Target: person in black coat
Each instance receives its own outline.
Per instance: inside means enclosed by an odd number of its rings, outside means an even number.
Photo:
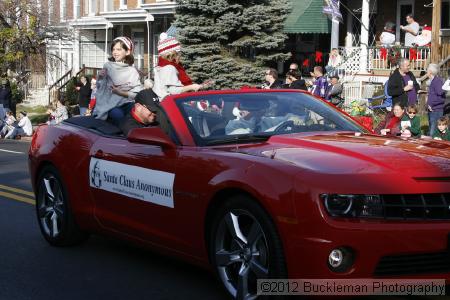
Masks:
[[[301,74],[297,71],[291,70],[286,73],[286,84],[283,85],[283,88],[290,89],[294,89],[307,90],[306,83],[301,77]]]
[[[278,89],[282,88],[282,83],[278,78],[278,74],[277,70],[273,69],[274,68],[270,68],[265,71],[265,83],[262,88],[265,89]]]
[[[91,97],[91,93],[92,91],[89,82],[88,78],[85,76],[81,76],[80,78],[80,82],[76,89],[79,91],[78,100],[79,101],[80,115],[84,116],[86,113],[88,109]]]
[[[403,108],[409,105],[417,105],[417,94],[420,89],[420,87],[413,73],[409,71],[410,65],[410,61],[407,59],[401,59],[398,67],[391,75],[388,80],[388,94],[392,97],[393,105],[399,103]]]
[[[2,79],[0,87],[0,104],[2,104],[4,109],[12,110],[12,92],[10,86],[9,81],[5,79]]]

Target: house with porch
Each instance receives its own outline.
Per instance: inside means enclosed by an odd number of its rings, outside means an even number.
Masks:
[[[395,0],[391,1],[371,0],[340,0],[340,9],[343,18],[340,23],[329,20],[323,13],[323,0],[308,0],[296,1],[292,0],[292,10],[285,23],[285,31],[289,37],[284,50],[292,52],[292,60],[303,66],[326,65],[331,45],[337,46],[343,58],[342,64],[339,68],[342,79],[347,83],[346,95],[349,99],[368,97],[374,91],[370,87],[375,83],[383,84],[396,64],[391,63],[383,53],[383,49],[377,42],[386,22],[390,21],[396,24],[396,41],[400,44],[397,48],[402,57],[411,57],[410,49],[400,46],[404,39],[400,26],[405,24],[406,14],[412,13],[421,26],[428,25],[434,26],[438,18],[440,24],[434,39],[433,47],[426,46],[415,49],[413,69],[417,74],[424,70],[431,61],[440,62],[450,54],[449,0]],[[130,36],[135,44],[135,65],[144,74],[150,74],[156,60],[156,47],[159,34],[169,28],[173,20],[176,5],[175,1],[155,0],[48,0],[49,23],[62,28],[69,28],[70,35],[66,38],[48,40],[46,53],[51,54],[47,66],[47,85],[56,90],[62,87],[67,80],[81,71],[89,75],[95,75],[95,68],[100,68],[107,59],[112,38],[122,35]],[[289,62],[277,64],[280,74],[284,73]],[[440,7],[439,14],[432,10],[437,1]],[[442,65],[443,72],[450,66],[448,62]],[[436,54],[432,61],[432,50],[434,46]]]
[[[379,37],[386,22],[394,22],[396,41],[395,50],[399,58],[404,57],[410,58],[412,62],[412,71],[418,75],[427,68],[429,62],[442,63],[441,71],[445,76],[450,65],[445,59],[450,55],[450,0],[433,1],[429,0],[396,0],[392,1],[368,0],[340,0],[341,22],[333,22],[323,14],[323,1],[306,0],[292,2],[293,8],[285,23],[285,31],[289,34],[288,48],[293,54],[291,62],[296,62],[302,67],[306,68],[306,75],[314,65],[326,65],[328,60],[328,52],[334,47],[338,48],[343,60],[339,68],[342,81],[346,83],[346,96],[351,99],[369,97],[373,94],[373,85],[384,83],[396,65],[389,57],[389,52],[380,45]],[[404,32],[400,30],[400,25],[406,25],[406,16],[409,12],[413,14],[421,27],[432,26],[434,34],[432,45],[414,48],[404,47]],[[436,54],[432,58],[432,48]]]

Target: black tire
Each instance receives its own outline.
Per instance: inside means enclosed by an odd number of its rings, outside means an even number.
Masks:
[[[38,223],[42,234],[49,243],[54,246],[67,246],[79,244],[88,238],[88,234],[80,229],[76,223],[70,208],[69,200],[67,190],[58,171],[54,166],[48,165],[43,168],[39,175],[37,185],[36,210]]]
[[[237,195],[227,200],[213,217],[209,238],[209,253],[212,264],[225,289],[234,299],[254,299],[257,295],[257,279],[271,278],[287,279],[287,270],[282,243],[274,223],[264,209],[254,200],[244,195]]]

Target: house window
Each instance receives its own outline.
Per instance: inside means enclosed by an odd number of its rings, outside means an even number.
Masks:
[[[442,7],[441,24],[441,28],[444,28],[449,29],[450,27],[450,0],[448,0],[442,2]]]
[[[119,9],[123,10],[126,9],[127,9],[127,0],[120,0],[120,5]]]
[[[64,22],[66,20],[67,10],[67,1],[65,0],[60,0],[60,18],[61,22]]]
[[[105,55],[104,48],[105,44],[101,42],[95,43],[90,42],[92,43],[82,43],[81,46],[81,65],[85,65],[87,67],[98,68],[102,68],[105,61]]]
[[[97,10],[96,5],[97,7],[96,3],[97,5],[96,1],[97,2],[96,0],[89,0],[89,13],[88,11],[89,16],[93,16],[95,15]]]
[[[114,0],[103,0],[103,11],[107,12],[109,11],[113,11],[114,9]]]
[[[48,3],[48,24],[51,24],[53,20],[52,15],[53,17],[54,11],[54,4],[52,0],[49,0]]]

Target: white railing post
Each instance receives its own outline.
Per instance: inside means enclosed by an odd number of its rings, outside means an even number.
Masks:
[[[362,12],[361,23],[362,21],[361,28],[361,34],[360,45],[361,49],[360,64],[360,72],[363,73],[367,73],[368,53],[367,54],[368,49],[369,31],[368,33],[369,28],[370,14],[369,16],[370,10],[369,6],[370,4],[370,0],[362,0]]]

